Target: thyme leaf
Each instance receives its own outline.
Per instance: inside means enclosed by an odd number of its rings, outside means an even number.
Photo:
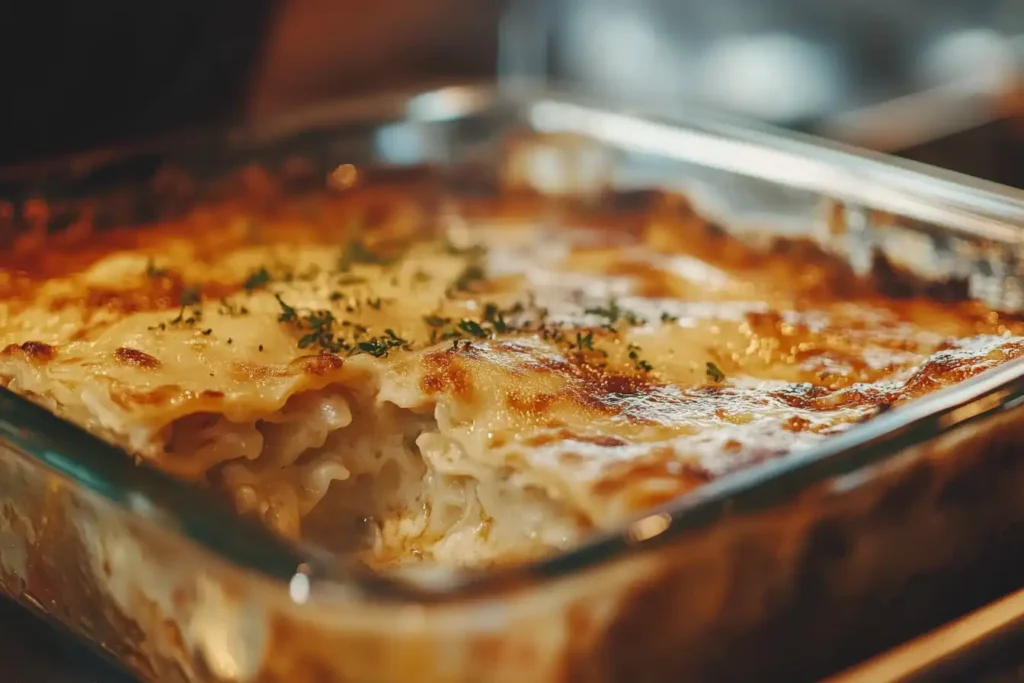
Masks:
[[[201,294],[199,288],[195,286],[191,286],[183,289],[180,295],[180,306],[185,307],[195,305],[201,301]]]
[[[467,247],[460,247],[451,242],[450,238],[446,235],[443,240],[443,247],[445,252],[452,255],[467,257],[473,259],[478,259],[483,257],[487,253],[487,249],[482,245],[475,244]]]
[[[465,292],[469,291],[478,283],[484,280],[486,276],[484,269],[478,264],[473,263],[466,266],[453,283],[453,289],[456,291]]]
[[[147,260],[146,269],[146,276],[153,279],[165,277],[167,274],[167,269],[159,268],[155,265],[155,260],[151,257]]]
[[[458,324],[459,329],[474,337],[481,338],[487,338],[489,334],[478,322],[467,319],[463,319]]]
[[[338,262],[338,270],[343,273],[349,271],[353,264],[359,263],[373,265],[387,265],[393,262],[393,259],[387,257],[369,250],[363,242],[359,240],[351,240],[344,248]]]
[[[278,322],[294,322],[298,321],[298,315],[296,309],[291,306],[284,301],[279,294],[275,294],[275,297],[282,311],[278,317]]]
[[[266,286],[270,281],[271,277],[269,271],[264,267],[262,267],[249,275],[244,282],[243,286],[245,290],[250,291]]]
[[[706,376],[711,382],[720,383],[727,379],[725,374],[714,362],[706,362]]]
[[[653,368],[650,363],[640,357],[641,348],[635,344],[630,343],[627,348],[628,350],[628,356],[633,363],[635,368],[643,372],[650,372]]]
[[[576,337],[575,348],[581,351],[587,350],[592,351],[594,350],[593,342],[594,342],[593,331],[589,331],[584,334],[583,332],[577,332]]]

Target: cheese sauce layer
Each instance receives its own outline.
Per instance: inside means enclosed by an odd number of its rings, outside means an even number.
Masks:
[[[511,561],[567,547],[594,528],[607,528],[736,469],[813,445],[886,410],[1020,356],[1024,347],[1024,327],[972,303],[942,304],[923,299],[886,299],[807,250],[754,253],[687,213],[650,211],[626,224],[528,211],[434,210],[393,197],[323,202],[253,219],[228,207],[196,214],[182,222],[97,235],[88,246],[6,257],[0,275],[0,377],[6,386],[173,474],[214,486],[285,535],[307,534],[339,548],[356,541],[376,564],[422,560],[463,565]]]

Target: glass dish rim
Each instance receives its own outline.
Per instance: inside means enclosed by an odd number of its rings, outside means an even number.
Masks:
[[[100,496],[130,517],[168,529],[200,547],[210,560],[220,560],[283,585],[302,575],[310,582],[310,602],[329,602],[337,590],[378,601],[432,603],[499,593],[518,586],[561,578],[664,545],[707,527],[726,514],[768,509],[809,486],[844,477],[885,462],[908,447],[924,444],[958,426],[1024,402],[1024,358],[903,405],[814,446],[724,476],[614,529],[592,535],[571,549],[533,561],[496,569],[446,571],[424,583],[373,572],[355,561],[275,536],[261,525],[240,516],[211,493],[143,464],[136,464],[128,454],[7,389],[0,387],[0,438],[37,463]],[[431,122],[460,119],[508,104],[521,108],[533,124],[559,111],[573,117],[599,139],[610,134],[621,145],[642,150],[651,135],[707,135],[721,156],[757,147],[770,153],[847,171],[831,179],[867,178],[870,183],[895,182],[898,192],[917,194],[926,205],[930,197],[954,221],[965,213],[978,219],[971,224],[996,228],[983,238],[1024,243],[1024,193],[986,181],[754,123],[694,109],[670,119],[611,112],[576,95],[550,89],[525,89],[510,95],[489,86],[472,85],[386,93],[311,108],[265,124],[194,132],[173,140],[195,147],[214,141],[245,145],[363,117],[378,123]],[[0,182],[100,167],[135,154],[174,149],[169,140],[84,154],[39,164],[0,168]],[[631,533],[637,522],[652,516],[665,518],[664,530],[654,536]],[[839,194],[848,191],[853,201],[871,199],[855,188],[830,188]],[[799,187],[810,167],[787,180]],[[912,196],[904,215],[917,207]],[[630,141],[629,124],[639,127]]]

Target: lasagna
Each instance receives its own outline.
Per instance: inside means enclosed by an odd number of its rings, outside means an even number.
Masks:
[[[0,268],[0,377],[6,387],[124,449],[127,455],[227,496],[242,514],[256,516],[277,533],[360,554],[380,569],[422,563],[469,567],[521,561],[569,548],[594,531],[612,529],[717,477],[818,443],[884,411],[1017,357],[1024,348],[1024,326],[971,302],[945,303],[918,296],[888,297],[807,244],[754,249],[702,220],[680,199],[657,197],[640,208],[611,216],[534,201],[429,203],[404,193],[364,190],[253,214],[232,204],[195,211],[185,219],[141,228],[97,232],[79,244],[14,245]]]

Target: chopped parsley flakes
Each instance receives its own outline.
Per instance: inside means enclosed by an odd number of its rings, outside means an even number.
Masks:
[[[585,314],[601,317],[606,320],[606,327],[613,330],[615,325],[621,321],[633,326],[641,326],[646,324],[646,320],[634,312],[621,308],[615,299],[610,299],[606,306],[591,307],[584,310]]]
[[[395,299],[385,299],[371,291],[368,296],[342,287],[366,283],[365,279],[350,272],[355,264],[388,265],[396,262],[392,254],[379,252],[358,239],[347,242],[339,254],[336,271],[329,274],[327,297],[331,310],[313,310],[297,308],[283,299],[281,294],[273,293],[280,310],[276,318],[296,331],[296,343],[300,349],[316,349],[328,353],[366,354],[383,359],[396,349],[410,350],[413,344],[392,329],[370,329],[354,321],[369,310],[379,311]],[[581,328],[549,319],[547,309],[539,308],[531,294],[528,305],[521,302],[507,308],[493,302],[479,302],[483,309],[472,317],[434,313],[422,317],[429,332],[429,344],[451,340],[453,351],[471,347],[471,343],[501,335],[523,333],[539,336],[571,354],[575,361],[604,370],[609,350],[599,348],[606,340],[605,332],[621,332],[624,327],[647,325],[643,317],[625,308],[614,298],[601,305],[584,309],[585,314],[601,319]],[[464,258],[461,269],[445,291],[446,297],[457,298],[457,293],[479,294],[487,277],[483,261],[486,250],[480,246],[460,247],[445,239],[442,245],[445,253]],[[248,275],[243,284],[246,292],[264,288],[274,280],[267,268],[261,267]],[[634,369],[646,373],[654,370],[637,345],[629,343],[627,352]],[[725,374],[709,362],[707,372],[710,379],[720,383]],[[432,280],[430,274],[418,269],[410,275],[412,283]],[[195,297],[182,297],[189,305],[200,302],[199,291],[195,289]],[[234,312],[234,306],[222,300],[219,312]],[[392,287],[400,286],[398,270],[393,270],[391,280]],[[675,322],[677,317],[662,312],[661,322]],[[184,306],[177,322],[186,322]],[[308,277],[324,273],[312,268]],[[348,317],[351,313],[352,319],[338,318],[335,314]],[[288,274],[279,279],[288,282]]]
[[[168,274],[167,269],[159,268],[155,265],[155,261],[152,257],[147,260],[146,269],[146,275],[147,277],[156,279],[164,277]]]
[[[180,306],[185,307],[195,305],[201,301],[201,294],[199,288],[195,286],[191,286],[183,289],[180,295]]]
[[[643,372],[650,372],[653,368],[650,363],[640,357],[641,348],[635,344],[632,343],[627,346],[629,359],[633,362],[635,368]]]
[[[291,306],[284,301],[279,294],[275,294],[275,297],[281,308],[281,312],[278,318],[278,322],[294,322],[298,320],[298,315],[296,309]]]
[[[713,362],[706,362],[706,376],[711,382],[720,383],[724,381],[726,377],[725,373]]]
[[[407,350],[411,348],[411,344],[389,328],[380,336],[364,338],[369,331],[367,327],[336,318],[332,312],[327,310],[320,310],[301,312],[283,300],[280,295],[275,295],[282,312],[277,317],[279,322],[294,325],[304,332],[296,344],[302,349],[317,347],[323,352],[338,353],[345,351],[350,355],[365,353],[381,358],[386,357],[391,350],[398,348]]]
[[[486,274],[484,270],[479,264],[471,263],[464,268],[453,283],[452,290],[459,292],[468,292],[473,290],[477,284],[485,280]]]
[[[249,312],[248,308],[244,306],[234,304],[226,299],[220,299],[218,306],[218,314],[228,316],[247,315]]]
[[[458,323],[458,328],[471,336],[479,338],[486,338],[489,336],[489,332],[482,327],[478,322],[472,320],[464,319]]]
[[[265,267],[262,267],[249,275],[244,282],[243,286],[245,290],[250,291],[266,286],[270,282],[271,278],[270,274]]]
[[[485,305],[484,314],[484,320],[492,325],[496,333],[505,333],[510,331],[510,327],[504,317],[505,313],[494,303],[489,303]]]
[[[202,319],[202,311],[199,309],[194,309],[186,316],[186,306],[182,305],[177,316],[168,322],[171,325],[178,325],[182,324],[187,325],[193,325]]]
[[[322,349],[336,353],[347,347],[343,340],[335,338],[334,332],[335,318],[329,311],[315,311],[306,315],[303,321],[309,332],[299,339],[298,348],[307,348],[315,344]],[[295,309],[291,309],[293,314]]]
[[[349,271],[353,264],[388,265],[392,263],[393,259],[387,257],[369,250],[361,240],[351,240],[343,249],[338,261],[337,267],[339,271],[343,273]]]
[[[576,349],[580,351],[594,351],[594,342],[593,331],[588,331],[585,333],[581,332],[577,332],[575,346]]]
[[[357,344],[358,350],[369,354],[379,358],[386,357],[392,349],[401,348],[407,350],[411,347],[408,341],[398,336],[391,328],[385,330],[385,334]]]

